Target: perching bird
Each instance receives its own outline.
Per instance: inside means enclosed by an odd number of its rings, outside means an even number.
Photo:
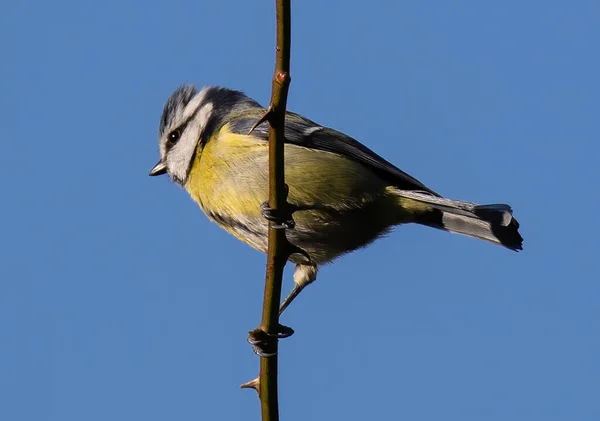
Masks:
[[[282,312],[304,287],[316,279],[318,265],[327,263],[342,255],[367,245],[399,224],[416,223],[489,241],[513,250],[521,250],[523,240],[518,231],[519,224],[513,216],[510,206],[505,204],[481,205],[444,198],[349,136],[318,124],[297,114],[287,112],[285,127],[285,181],[289,188],[287,200],[294,212],[295,228],[285,230],[288,240],[308,254],[309,258],[301,254],[294,254],[288,259],[297,264],[294,274],[295,286],[280,308]],[[192,85],[178,87],[166,102],[159,124],[160,161],[150,171],[151,176],[168,173],[175,182],[183,186],[211,220],[241,240],[266,253],[268,224],[261,206],[268,198],[268,122],[262,123],[249,134],[250,130],[265,112],[264,108],[241,92],[214,86],[205,87],[199,91]]]

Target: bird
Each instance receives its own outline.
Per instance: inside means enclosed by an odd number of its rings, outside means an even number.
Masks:
[[[287,201],[293,212],[293,226],[287,226],[286,236],[291,245],[302,252],[291,254],[288,260],[296,264],[293,276],[294,287],[280,305],[280,315],[305,287],[316,280],[319,266],[329,263],[341,256],[366,246],[389,232],[398,225],[414,223],[487,241],[515,251],[522,250],[523,239],[510,205],[504,204],[479,205],[475,203],[445,198],[346,134],[319,124],[288,110],[285,116],[284,147],[285,181],[287,188]],[[268,227],[264,204],[268,196],[268,147],[269,124],[265,121],[257,125],[267,110],[241,91],[218,86],[205,86],[198,90],[195,85],[187,84],[176,88],[164,105],[158,128],[159,160],[151,169],[149,176],[167,174],[177,184],[183,187],[209,218],[223,229],[259,251],[266,252]]]

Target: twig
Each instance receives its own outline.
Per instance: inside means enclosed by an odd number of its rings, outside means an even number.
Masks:
[[[276,46],[276,59],[270,106],[261,121],[268,120],[270,124],[269,141],[269,207],[276,212],[286,209],[287,203],[284,170],[284,132],[286,105],[290,81],[290,67],[291,13],[290,0],[275,0],[276,6],[277,33]],[[279,306],[281,298],[282,275],[289,253],[288,245],[285,234],[285,229],[275,229],[270,222],[268,233],[268,246],[264,298],[261,324],[259,330],[271,337],[277,337],[279,328]],[[261,401],[262,421],[275,421],[279,420],[278,405],[277,370],[278,372],[277,339],[269,349],[271,356],[260,358],[260,373],[258,381],[248,382],[245,386],[257,389]]]

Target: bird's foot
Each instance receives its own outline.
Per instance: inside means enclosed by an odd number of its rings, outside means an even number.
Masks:
[[[285,212],[277,211],[269,206],[268,202],[263,202],[261,205],[261,212],[264,218],[275,223],[271,226],[276,229],[293,229],[295,226],[295,222],[292,216],[292,212],[288,211]]]
[[[295,211],[295,207],[287,202],[287,196],[289,192],[289,186],[285,183],[285,204],[282,209],[276,210],[270,207],[268,201],[263,202],[261,205],[261,212],[264,218],[275,223],[271,226],[276,229],[293,229],[295,226],[295,222],[292,215]]]
[[[253,346],[253,352],[260,357],[270,357],[276,355],[277,340],[289,337],[294,334],[294,330],[290,327],[279,324],[278,326],[277,333],[270,334],[259,328],[249,332],[248,341]]]

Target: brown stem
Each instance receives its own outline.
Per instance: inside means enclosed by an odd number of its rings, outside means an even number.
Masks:
[[[291,37],[290,0],[276,0],[277,37],[276,42],[276,60],[268,119],[270,123],[269,142],[269,207],[276,211],[284,209],[286,205],[286,200],[284,166],[284,132],[286,105],[290,81],[290,41]],[[270,222],[268,234],[268,245],[265,286],[261,325],[261,329],[269,335],[277,335],[279,320],[279,307],[281,296],[282,275],[288,256],[287,243],[284,229],[273,229]],[[278,408],[277,381],[278,357],[276,354],[270,357],[261,357],[259,381],[259,396],[261,401],[262,421],[275,421],[279,419]],[[278,345],[275,344],[275,353]]]

